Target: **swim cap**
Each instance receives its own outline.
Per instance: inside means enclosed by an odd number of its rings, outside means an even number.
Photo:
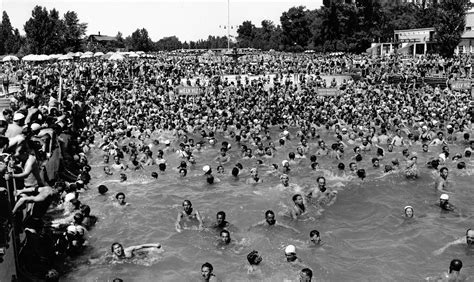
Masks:
[[[451,273],[454,269],[454,271],[460,271],[463,265],[461,260],[457,259],[453,259],[450,264],[450,267],[449,268]]]
[[[166,145],[170,145],[170,140],[165,140],[164,144]]]
[[[289,178],[287,174],[282,174],[280,177],[280,179],[287,178]]]
[[[285,164],[290,163],[286,160],[283,160],[282,163],[283,166],[285,166]]]
[[[409,206],[405,206],[404,208],[405,212],[407,209],[412,209],[413,211],[413,207],[408,205]]]
[[[449,200],[449,195],[447,194],[443,194],[440,196],[440,200]]]
[[[293,245],[288,245],[285,249],[285,253],[287,254],[296,253],[296,247]]]
[[[283,135],[287,136],[289,133],[287,130],[284,130],[283,133]]]
[[[77,230],[75,226],[71,225],[67,227],[67,233],[73,234],[74,236],[77,232]]]
[[[446,157],[444,153],[441,153],[439,156],[439,157],[442,161],[446,161]]]
[[[209,172],[210,168],[211,169],[209,165],[205,165],[205,167],[204,165],[202,169],[205,173]]]

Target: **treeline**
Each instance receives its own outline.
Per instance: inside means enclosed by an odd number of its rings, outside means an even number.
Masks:
[[[258,28],[250,21],[245,21],[238,27],[236,40],[232,42],[231,47],[247,47],[265,50],[276,50],[297,52],[309,49],[322,52],[333,52],[338,51],[362,53],[374,42],[389,42],[393,40],[393,31],[397,29],[407,29],[429,27],[434,27],[436,31],[436,39],[439,43],[436,52],[449,57],[459,43],[465,27],[465,15],[470,6],[470,0],[444,0],[437,4],[428,6],[411,4],[398,4],[399,0],[392,2],[397,4],[381,6],[377,0],[359,0],[354,4],[341,4],[345,1],[324,1],[325,5],[318,9],[309,10],[302,6],[293,7],[281,14],[280,25],[264,19]],[[125,39],[120,31],[114,39],[100,44],[86,40],[87,24],[80,21],[76,12],[68,11],[61,17],[56,9],[49,10],[38,5],[33,9],[31,18],[23,25],[25,35],[21,36],[17,28],[12,27],[7,12],[3,12],[0,30],[0,54],[17,54],[22,55],[32,53],[41,54],[62,53],[82,51],[109,51],[119,49],[150,52],[154,51],[184,49],[210,49],[227,47],[227,37],[212,36],[198,41],[182,42],[175,36],[165,37],[155,42],[151,40],[145,28],[138,29]]]
[[[403,4],[393,1],[391,5],[381,5],[377,0],[359,0],[354,4],[344,4],[337,1],[325,1],[325,5],[319,9],[309,10],[302,6],[291,8],[280,16],[280,25],[276,26],[270,21],[265,20],[261,23],[261,27],[256,27],[251,21],[245,21],[238,27],[238,47],[250,47],[268,50],[273,49],[292,51],[300,51],[308,49],[324,52],[328,51],[332,52],[339,51],[360,53],[365,51],[374,42],[393,42],[393,30],[432,27],[437,31],[436,40],[440,43],[437,51],[444,55],[452,55],[455,48],[459,43],[465,27],[465,18],[466,12],[471,6],[469,0],[444,0],[437,4],[427,6],[408,3]]]

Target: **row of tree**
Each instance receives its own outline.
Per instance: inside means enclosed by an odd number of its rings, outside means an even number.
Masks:
[[[250,47],[262,49],[274,49],[300,51],[306,49],[311,49],[319,51],[343,51],[360,53],[365,51],[374,42],[393,42],[394,30],[431,27],[435,28],[439,48],[438,52],[444,55],[452,55],[455,47],[459,44],[463,32],[465,28],[465,19],[466,11],[471,7],[470,0],[446,0],[430,5],[418,5],[410,3],[399,3],[395,5],[381,5],[379,1],[373,0],[359,0],[354,4],[346,4],[342,1],[330,1],[319,9],[309,10],[302,6],[291,8],[280,16],[281,25],[276,26],[271,22],[266,20],[261,23],[261,27],[256,27],[251,21],[245,21],[238,27],[238,45],[242,47]]]
[[[259,28],[250,21],[244,21],[238,28],[236,42],[232,42],[232,47],[247,47],[265,50],[301,51],[307,49],[313,49],[317,51],[330,51],[363,52],[374,42],[387,42],[393,40],[393,31],[397,29],[407,29],[427,27],[434,27],[436,31],[436,40],[440,43],[437,51],[444,55],[452,55],[454,49],[459,43],[465,27],[465,15],[470,6],[470,0],[446,0],[430,6],[410,4],[402,4],[382,6],[377,0],[359,0],[354,4],[344,4],[344,1],[328,1],[319,9],[309,10],[302,6],[293,7],[281,14],[279,26],[268,20],[262,21]],[[0,30],[0,54],[16,53],[25,54],[30,53],[45,54],[84,51],[108,51],[118,49],[149,51],[188,49],[210,49],[227,47],[227,37],[210,36],[205,40],[182,42],[175,36],[165,37],[155,42],[151,40],[145,28],[138,29],[125,39],[120,31],[115,37],[117,39],[100,45],[86,40],[87,23],[81,23],[76,12],[68,10],[61,19],[58,11],[54,9],[48,11],[45,7],[37,6],[33,9],[31,18],[24,25],[25,36],[21,36],[18,29],[12,27],[7,12],[3,12]]]

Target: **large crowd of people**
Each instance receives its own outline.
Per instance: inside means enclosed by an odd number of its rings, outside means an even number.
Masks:
[[[21,266],[32,275],[55,281],[64,270],[64,259],[79,255],[88,245],[88,232],[97,223],[90,206],[80,200],[83,193],[94,193],[88,188],[98,183],[90,176],[92,156],[100,154],[105,174],[119,175],[118,181],[127,181],[127,172],[153,167],[152,179],[166,171],[169,160],[176,160],[180,163],[176,177],[186,177],[190,165],[203,165],[204,181],[211,184],[221,181],[220,176],[225,173],[235,176],[249,171],[248,185],[262,182],[261,167],[266,166],[272,172],[264,176],[280,179],[279,189],[293,192],[293,205],[288,214],[295,221],[306,213],[309,205],[326,209],[335,203],[343,189],[326,185],[326,176],[337,174],[349,181],[367,178],[380,178],[397,172],[415,180],[422,169],[432,171],[440,197],[439,208],[446,212],[457,212],[448,199],[454,190],[449,180],[449,171],[456,170],[473,173],[473,104],[470,90],[450,90],[449,81],[471,77],[471,60],[464,57],[449,59],[432,56],[413,58],[388,57],[384,58],[350,55],[287,54],[266,52],[253,54],[236,60],[214,55],[203,56],[167,54],[116,61],[97,59],[36,63],[7,63],[1,66],[2,82],[5,97],[11,100],[10,107],[3,110],[0,126],[4,181],[3,193],[9,188],[16,198],[12,206],[15,221],[22,233]],[[232,241],[224,210],[216,214],[216,224],[207,227],[198,211],[187,198],[175,222],[176,232],[183,232],[191,222],[196,222],[198,229],[216,228],[223,246]],[[320,174],[312,187],[302,187],[290,182],[291,170],[307,163]],[[111,245],[111,256],[116,260],[131,258],[137,250],[162,248],[160,242],[126,247],[117,242]],[[285,247],[286,262],[300,266],[298,281],[311,281],[314,272],[297,257],[295,245]],[[277,160],[272,156],[290,140],[297,140],[298,144],[284,160]],[[257,272],[263,257],[257,250],[252,250],[247,256],[250,272]],[[279,226],[300,232],[276,220],[274,211],[267,210],[263,221],[255,225]],[[444,279],[461,278],[462,261],[454,259]],[[216,277],[211,262],[202,264],[201,274],[203,281],[214,281]],[[219,152],[215,165],[202,162],[198,154],[203,150]],[[423,83],[424,77],[435,74],[445,78],[446,84],[432,85]],[[179,95],[178,87],[199,87],[199,95]],[[319,230],[313,230],[309,236],[311,244],[321,244]],[[431,157],[428,163],[419,163],[415,151],[425,152]],[[320,88],[338,89],[333,96],[318,96]],[[125,193],[116,193],[117,205],[127,205]],[[403,209],[407,218],[414,217],[416,207],[408,206]],[[255,159],[257,165],[243,168],[242,159]],[[360,162],[368,158],[376,169],[362,168]],[[472,232],[469,228],[466,234],[468,247],[473,247]],[[403,76],[403,82],[390,83],[389,76]],[[331,160],[335,167],[322,167],[319,160]],[[98,186],[99,193],[106,194],[109,188],[104,183]],[[438,253],[457,243],[466,243],[466,238],[449,244]],[[357,79],[346,74],[359,72]],[[344,79],[336,80],[336,75],[344,75]],[[451,151],[453,147],[463,150]]]

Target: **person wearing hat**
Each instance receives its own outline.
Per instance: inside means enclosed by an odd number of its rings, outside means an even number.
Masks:
[[[5,136],[9,138],[12,138],[18,135],[22,134],[24,122],[25,120],[25,115],[20,112],[16,112],[13,116],[13,123],[9,124],[7,129],[5,133]]]
[[[285,253],[286,262],[289,262],[293,264],[302,264],[302,263],[301,259],[297,257],[296,251],[296,247],[293,245],[290,245],[286,246],[284,251]]]
[[[406,218],[413,218],[414,214],[414,210],[412,206],[405,206],[404,209],[404,214]]]
[[[452,206],[449,202],[449,195],[447,194],[442,194],[440,197],[439,204],[440,208],[444,211],[454,211],[454,206]]]
[[[254,168],[250,169],[251,178],[250,178],[246,180],[246,184],[256,184],[261,183],[263,182],[261,178],[260,178],[258,174],[258,170],[255,166]]]

